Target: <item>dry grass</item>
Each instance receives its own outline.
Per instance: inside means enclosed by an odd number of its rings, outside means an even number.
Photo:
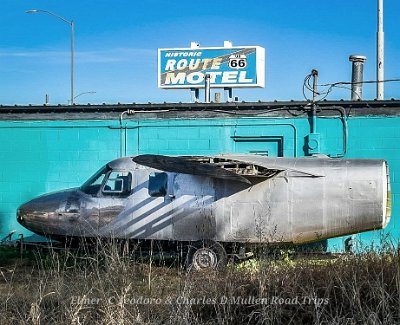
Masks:
[[[225,272],[190,272],[168,263],[164,266],[150,258],[145,261],[134,261],[116,245],[106,245],[96,253],[77,252],[68,250],[62,251],[38,252],[30,264],[25,260],[0,269],[0,324],[395,324],[400,322],[400,258],[397,251],[371,252],[340,257],[334,260],[316,261],[305,259],[275,262],[268,260],[250,261],[238,266],[229,266]]]

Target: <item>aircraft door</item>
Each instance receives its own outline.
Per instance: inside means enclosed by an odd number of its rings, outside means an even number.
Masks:
[[[184,174],[176,174],[173,179],[172,190],[174,192],[169,194],[173,196],[173,231],[174,239],[179,240],[189,240],[214,239],[216,235],[216,223],[214,209],[212,204],[215,200],[214,178]]]

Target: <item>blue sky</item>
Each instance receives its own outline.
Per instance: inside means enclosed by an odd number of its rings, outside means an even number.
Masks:
[[[81,95],[75,101],[79,103],[108,103],[187,102],[191,99],[189,90],[162,90],[157,88],[157,48],[188,47],[191,41],[197,41],[203,46],[222,46],[224,40],[230,40],[236,46],[257,45],[266,48],[266,88],[235,90],[234,94],[244,101],[265,100],[303,100],[302,87],[304,77],[314,68],[318,69],[320,83],[351,81],[351,65],[348,60],[349,54],[362,54],[368,57],[364,73],[364,80],[375,79],[376,6],[377,0],[346,0],[324,1],[319,0],[241,1],[172,1],[150,0],[135,1],[75,0],[64,1],[50,0],[2,0],[0,14],[1,23],[0,62],[0,104],[42,104],[47,93],[52,104],[66,104],[70,95],[70,26],[44,13],[26,14],[27,9],[48,10],[75,22],[75,46],[76,56],[75,95],[86,92],[97,92]],[[400,78],[400,30],[398,23],[400,4],[398,0],[385,0],[385,79]],[[398,83],[386,84],[385,98],[397,98],[400,87]],[[350,98],[350,91],[336,88],[327,99]],[[364,87],[364,99],[375,99],[375,86]]]

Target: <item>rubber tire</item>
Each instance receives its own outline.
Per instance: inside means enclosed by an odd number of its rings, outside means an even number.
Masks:
[[[226,266],[228,261],[228,257],[226,252],[223,246],[218,242],[210,240],[200,241],[196,242],[189,246],[189,249],[186,260],[186,266],[188,270],[200,271],[213,270],[222,271]],[[199,268],[197,264],[198,263],[194,263],[194,259],[195,255],[200,249],[208,249],[212,251],[215,255],[216,259],[216,266],[209,268]]]

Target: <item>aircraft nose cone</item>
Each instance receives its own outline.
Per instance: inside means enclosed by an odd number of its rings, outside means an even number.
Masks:
[[[26,203],[20,206],[17,210],[17,221],[22,225],[32,231],[42,233],[43,231],[43,226],[47,224],[52,217],[52,213],[48,209],[44,209],[40,207],[40,203],[35,200]],[[59,206],[54,206],[55,211]]]
[[[65,210],[65,206],[68,199],[72,192],[70,191],[65,191],[61,192],[41,196],[23,204],[17,209],[16,217],[18,222],[26,228],[38,234],[48,234],[53,232],[59,228],[59,214]]]
[[[17,221],[21,224],[25,226],[25,220],[28,218],[30,209],[27,208],[27,204],[22,204],[17,210],[17,214],[16,212],[17,217]]]

